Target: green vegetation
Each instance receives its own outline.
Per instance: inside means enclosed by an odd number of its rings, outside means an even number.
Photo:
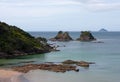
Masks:
[[[82,31],[80,36],[81,37],[76,40],[83,41],[89,41],[96,40],[93,36],[89,31]]]
[[[47,43],[47,39],[43,37],[38,37],[36,38],[39,42],[46,43]]]
[[[25,32],[19,28],[15,27],[17,26],[12,26],[7,24],[3,22],[0,22],[0,56],[0,58],[2,54],[1,53],[3,53],[7,54],[7,56],[13,55],[13,57],[15,53],[16,55],[16,52],[22,53],[21,52],[23,53],[21,54],[26,53],[30,54],[35,53],[39,53],[48,52],[50,48],[50,46],[46,43],[47,44],[42,44],[44,43],[40,42],[40,38],[39,41],[29,34],[30,33]],[[43,41],[47,42],[46,41],[43,37],[42,39],[41,37],[42,41]]]
[[[49,39],[52,41],[68,41],[73,40],[69,34],[70,33],[66,32],[59,31],[57,35],[53,38]]]
[[[88,36],[89,36],[89,39],[94,39],[93,35],[88,31],[82,31],[81,33],[81,37]]]

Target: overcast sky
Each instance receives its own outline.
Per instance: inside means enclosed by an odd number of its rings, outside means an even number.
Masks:
[[[70,31],[79,31],[83,30],[96,31],[102,28],[104,28],[111,31],[120,31],[120,0],[0,0],[0,21],[5,22],[11,25],[15,25],[27,31],[57,31],[61,30]]]

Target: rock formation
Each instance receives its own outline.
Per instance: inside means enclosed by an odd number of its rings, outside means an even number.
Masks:
[[[76,71],[76,66],[64,65],[62,65],[58,64],[60,65],[54,64],[29,64],[27,65],[15,67],[12,69],[15,71],[26,73],[30,71],[30,70],[34,70],[38,69],[51,71],[56,72],[63,72],[63,73],[67,71],[73,70]]]
[[[82,31],[80,36],[81,37],[76,40],[81,41],[92,41],[97,39],[95,38],[94,38],[92,34],[88,31]]]
[[[53,38],[49,39],[52,41],[68,41],[73,40],[70,36],[68,32],[65,32],[59,31],[57,35]]]
[[[31,70],[37,70],[35,69],[46,70],[56,72],[62,72],[63,73],[67,71],[74,71],[79,72],[79,69],[76,68],[79,66],[87,68],[86,67],[88,68],[90,64],[96,64],[94,62],[90,62],[80,61],[66,60],[67,61],[60,62],[57,64],[53,64],[56,62],[49,62],[41,64],[29,64],[22,66],[13,67],[13,70],[16,71],[26,73],[30,71]]]
[[[94,62],[90,62],[82,61],[75,61],[71,60],[67,60],[62,62],[64,64],[74,64],[78,66],[85,67],[89,67],[90,64],[94,64]]]
[[[0,22],[0,58],[12,58],[18,56],[32,54],[38,54],[48,52],[53,48],[51,47],[46,43],[47,44],[43,44],[43,39],[41,43],[40,39],[36,39],[28,33],[19,28],[18,27],[9,25],[3,22]]]

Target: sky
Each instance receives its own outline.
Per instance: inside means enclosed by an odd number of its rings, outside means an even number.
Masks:
[[[81,31],[85,30],[90,31],[97,31],[103,28],[107,29],[109,31],[120,31],[120,0],[0,0],[0,21],[8,23],[8,24],[17,26],[22,29],[26,31],[60,31],[58,30],[67,31]]]

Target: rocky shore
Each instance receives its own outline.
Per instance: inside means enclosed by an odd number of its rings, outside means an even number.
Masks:
[[[85,67],[89,67],[90,64],[95,64],[92,62],[79,61],[67,60],[62,62],[61,62],[58,64],[54,64],[54,62],[45,63],[41,64],[29,64],[22,66],[13,67],[13,70],[16,71],[26,73],[30,71],[31,70],[37,70],[35,69],[46,70],[56,72],[62,72],[63,73],[67,71],[74,71],[79,72],[79,69],[77,68],[78,66]]]

